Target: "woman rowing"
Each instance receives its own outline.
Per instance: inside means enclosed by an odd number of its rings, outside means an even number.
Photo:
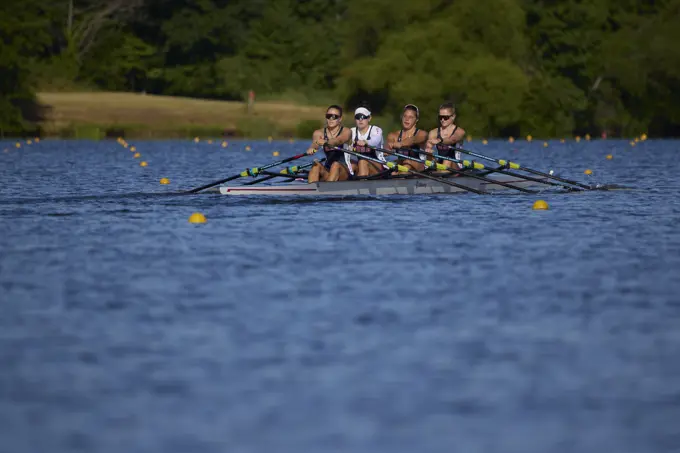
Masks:
[[[436,148],[438,154],[442,156],[461,159],[461,153],[454,148],[459,147],[465,135],[465,130],[455,124],[456,114],[455,106],[451,103],[445,103],[440,105],[438,115],[439,127],[430,131],[427,142],[426,148],[426,152],[432,153],[433,148]],[[439,159],[446,167],[456,169],[462,168],[459,164],[449,160]]]
[[[371,112],[367,104],[361,104],[355,111],[355,117],[356,127],[351,128],[352,146],[355,152],[377,160],[385,161],[384,153],[378,150],[383,148],[383,132],[381,128],[370,124],[371,120]],[[352,176],[365,177],[379,173],[384,171],[385,167],[373,161],[365,159],[357,159],[352,155],[345,153],[346,167],[341,171],[340,180],[345,180]]]
[[[412,104],[408,104],[403,109],[401,117],[401,130],[388,134],[386,148],[414,158],[420,158],[420,151],[422,146],[426,144],[428,136],[427,132],[417,128],[417,123],[419,119],[419,108]],[[397,163],[416,171],[423,171],[424,167],[423,163],[408,159],[400,158]]]
[[[321,147],[326,155],[326,163],[315,162],[310,171],[309,170],[308,181],[310,183],[321,181],[337,181],[341,172],[343,167],[344,153],[336,148],[345,146],[351,139],[351,132],[342,125],[342,107],[335,105],[330,105],[326,112],[326,127],[314,131],[311,144],[307,151],[308,155],[315,154]]]

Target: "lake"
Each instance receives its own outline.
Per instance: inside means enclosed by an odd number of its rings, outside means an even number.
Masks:
[[[114,142],[43,140],[17,149],[14,141],[0,141],[0,452],[352,452],[592,452],[643,453],[680,451],[680,188],[677,141],[649,140],[632,146],[627,140],[551,142],[469,142],[467,148],[589,183],[616,183],[632,189],[567,193],[551,189],[538,194],[396,196],[313,199],[171,195],[302,151],[308,142],[231,141],[226,148],[203,141],[131,141],[141,158]],[[208,222],[197,226],[186,221],[192,212],[203,212]],[[548,211],[531,210],[539,197],[551,205]]]

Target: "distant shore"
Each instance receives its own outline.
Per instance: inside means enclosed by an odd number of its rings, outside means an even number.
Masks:
[[[101,139],[121,136],[139,138],[179,138],[199,136],[223,137],[276,138],[309,136],[314,128],[319,127],[323,119],[324,107],[303,105],[283,102],[256,102],[250,112],[244,102],[205,100],[201,99],[118,92],[98,92],[54,93],[38,93],[38,101],[45,108],[44,117],[40,124],[42,135],[55,137]]]

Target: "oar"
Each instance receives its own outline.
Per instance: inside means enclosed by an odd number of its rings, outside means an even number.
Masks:
[[[243,177],[251,176],[255,177],[263,170],[290,162],[297,159],[307,156],[306,152],[260,167],[256,167],[247,169],[240,173],[233,176],[198,187],[185,192],[185,193],[189,194],[196,193],[208,188],[225,183],[238,178]]]
[[[453,158],[448,156],[444,156],[431,152],[422,151],[422,153],[438,159],[446,160],[460,164],[468,168],[473,168],[483,170],[488,173],[500,173],[530,181],[552,186],[561,187],[573,191],[580,191],[581,189],[563,184],[557,183],[543,179],[540,179],[510,171],[504,168],[489,168],[477,162]]]
[[[425,173],[419,172],[412,170],[407,167],[390,162],[384,162],[378,159],[367,156],[344,149],[338,148],[334,148],[334,150],[344,152],[359,158],[368,160],[386,166],[391,169],[401,172],[413,174],[424,178],[429,179],[468,191],[478,194],[489,194],[489,192],[473,188],[449,181],[445,179],[432,176]]]
[[[510,168],[523,171],[541,176],[559,181],[579,187],[580,187],[586,190],[595,190],[595,188],[591,186],[583,184],[579,182],[559,177],[533,169],[521,166],[520,164],[513,162],[494,158],[460,148],[455,148],[456,150],[466,154],[486,160],[491,161]]]
[[[290,181],[295,179],[295,175],[301,170],[313,166],[314,162],[303,165],[288,167],[282,170],[279,174],[274,174],[245,183],[242,185],[252,185],[272,179],[278,177],[288,177]],[[318,161],[321,162],[325,161],[325,158]]]
[[[402,158],[419,162],[424,163],[426,167],[433,168],[440,171],[446,171],[472,178],[484,181],[488,183],[500,185],[526,193],[536,193],[535,191],[512,185],[506,182],[495,180],[478,175],[473,174],[450,168],[438,163],[427,160],[424,160],[384,149],[376,148],[380,151]],[[482,165],[474,162],[472,163],[465,161],[461,161],[465,166],[471,168],[482,169],[486,168]],[[428,155],[432,153],[424,153]]]

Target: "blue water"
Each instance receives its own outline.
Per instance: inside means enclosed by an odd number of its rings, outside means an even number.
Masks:
[[[232,198],[216,195],[167,195],[300,152],[307,143],[232,142],[228,148],[189,141],[133,142],[149,167],[115,142],[46,141],[16,149],[13,141],[0,143],[0,452],[371,452],[598,452],[639,453],[680,451],[680,187],[677,158],[680,141],[648,141],[633,147],[626,141],[551,143],[470,143],[470,148],[584,181],[628,185],[635,190],[565,194],[552,190],[539,194],[400,196],[315,200]],[[206,214],[208,223],[194,226],[186,221],[195,210]],[[550,211],[532,211],[531,206],[538,197],[550,203]],[[168,186],[158,185],[161,177],[171,178]]]

